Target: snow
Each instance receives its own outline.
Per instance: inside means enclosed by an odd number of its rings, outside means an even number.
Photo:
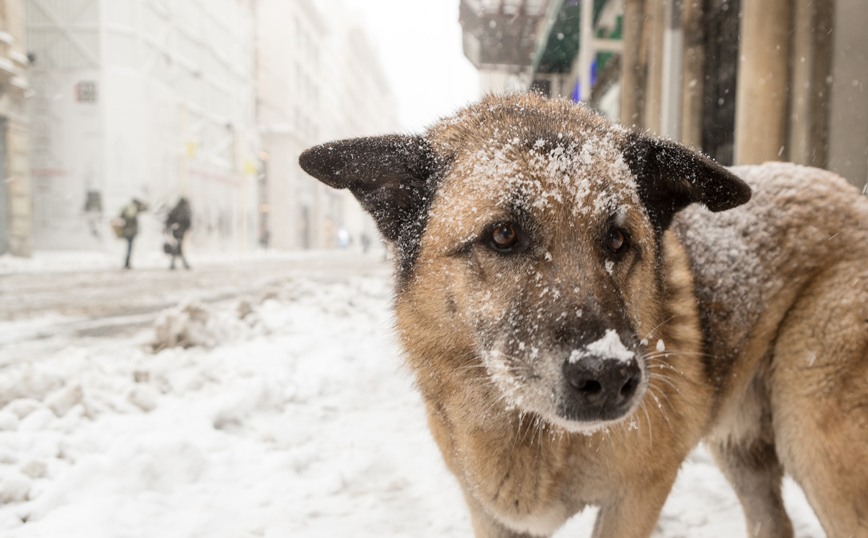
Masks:
[[[616,331],[612,329],[607,329],[603,337],[585,346],[584,350],[574,350],[569,357],[569,362],[574,363],[587,356],[592,355],[606,359],[610,359],[625,362],[630,361],[634,356],[634,352],[625,347]]]
[[[379,274],[324,280],[297,274],[257,300],[234,298],[208,304],[184,302],[166,310],[150,327],[117,336],[67,336],[63,346],[30,347],[30,355],[0,364],[0,535],[9,538],[88,537],[306,537],[361,536],[467,537],[473,534],[461,491],[445,467],[427,428],[422,404],[402,363],[392,332],[390,277],[384,269]],[[745,537],[746,533],[738,500],[701,447],[688,458],[662,513],[655,537]],[[800,538],[824,536],[800,490],[789,481],[785,484],[786,503]],[[590,537],[594,509],[575,517],[557,536]],[[154,349],[159,326],[174,327],[168,334],[195,334],[200,336]],[[608,334],[597,343],[621,354],[620,340]],[[0,333],[17,330],[13,322],[0,322]]]

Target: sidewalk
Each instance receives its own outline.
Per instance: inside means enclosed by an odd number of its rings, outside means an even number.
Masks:
[[[46,251],[34,251],[30,258],[12,256],[8,254],[0,255],[0,275],[18,274],[57,273],[122,270],[123,257],[115,252],[99,251]],[[361,253],[354,250],[318,250],[298,251],[264,250],[258,249],[245,252],[195,252],[188,254],[187,258],[193,269],[197,267],[264,261],[300,261],[356,255],[361,256]],[[171,260],[168,256],[160,252],[133,253],[133,271],[140,269],[167,269]],[[375,255],[369,252],[368,256]]]

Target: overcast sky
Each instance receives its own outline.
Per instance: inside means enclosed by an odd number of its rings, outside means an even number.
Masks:
[[[344,0],[347,7],[361,14],[374,45],[379,51],[381,61],[400,108],[399,118],[404,128],[411,132],[418,132],[438,119],[479,98],[479,78],[476,70],[463,54],[461,43],[461,28],[458,22],[459,0]]]

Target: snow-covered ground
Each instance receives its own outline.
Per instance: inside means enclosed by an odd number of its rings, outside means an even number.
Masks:
[[[34,341],[0,362],[0,535],[11,538],[60,537],[229,537],[465,537],[473,535],[459,488],[443,464],[426,427],[423,409],[391,335],[389,270],[381,263],[359,275],[345,259],[347,269],[323,279],[319,269],[295,272],[261,292],[207,302],[184,296],[146,325],[129,331],[91,336],[70,332],[47,348]],[[702,448],[688,459],[665,507],[655,537],[747,537],[737,499]],[[786,504],[800,538],[824,536],[799,488],[786,482]],[[558,537],[590,537],[594,510],[587,510],[558,533]],[[0,321],[0,336],[11,342],[22,321]],[[340,265],[334,257],[325,259],[328,266]]]

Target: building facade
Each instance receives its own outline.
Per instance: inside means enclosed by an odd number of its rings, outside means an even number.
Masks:
[[[254,11],[252,2],[237,0],[25,0],[33,93],[29,105],[32,120],[33,236],[37,249],[97,249],[118,248],[106,222],[134,197],[149,203],[150,210],[140,221],[142,248],[160,248],[162,216],[182,195],[189,199],[194,213],[190,241],[194,250],[244,250],[256,245],[257,207],[256,183],[259,148],[255,111]]]
[[[524,87],[553,96],[585,101],[621,123],[675,139],[700,149],[725,165],[781,160],[825,168],[842,175],[856,186],[864,187],[868,180],[868,35],[863,28],[868,19],[868,3],[840,0],[548,0],[547,14],[535,29],[536,50]],[[478,10],[502,9],[507,0],[491,0]],[[513,4],[520,10],[536,3],[516,0]],[[469,59],[480,53],[464,45]],[[525,65],[501,68],[506,74]],[[495,35],[496,24],[481,31]]]
[[[375,53],[357,18],[346,12],[339,0],[257,0],[257,75],[259,90],[258,115],[265,173],[261,181],[260,232],[266,234],[272,247],[284,249],[330,248],[339,245],[339,233],[358,243],[364,234],[369,238],[377,236],[373,226],[348,192],[334,190],[309,177],[298,165],[298,157],[303,150],[324,141],[392,132],[398,129],[396,105]]]
[[[20,256],[28,256],[32,249],[31,208],[31,189],[29,151],[29,121],[26,110],[26,98],[30,90],[27,78],[27,67],[28,63],[23,6],[22,0],[8,0],[0,4],[0,255],[7,253]]]
[[[757,164],[767,161],[787,161],[829,169],[861,188],[868,182],[868,93],[863,89],[868,79],[868,38],[862,28],[868,20],[868,3],[845,0],[708,0],[701,2],[672,2],[664,0],[625,0],[625,40],[631,48],[648,52],[629,63],[644,73],[644,84],[637,93],[622,93],[621,106],[643,113],[637,124],[702,149],[724,164]],[[673,91],[684,98],[668,107],[665,100]]]

